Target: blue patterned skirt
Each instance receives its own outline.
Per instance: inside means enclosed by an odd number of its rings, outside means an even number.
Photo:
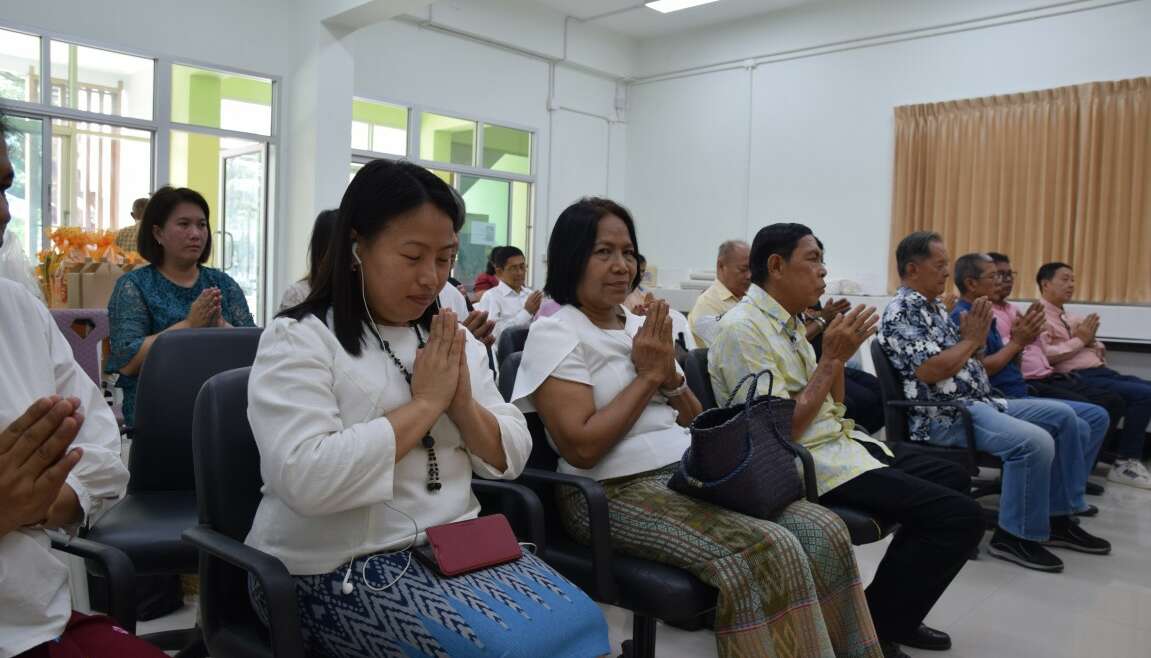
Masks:
[[[392,587],[377,592],[364,585],[361,571],[366,555],[353,561],[352,594],[341,593],[347,565],[327,574],[296,577],[301,629],[309,655],[336,658],[462,658],[476,656],[539,658],[589,658],[610,653],[606,622],[597,605],[580,590],[533,555],[527,553],[518,561],[451,578],[442,577],[411,555],[408,571],[399,577],[410,560],[407,552],[376,555],[368,564],[366,579],[376,589],[398,579]],[[259,617],[267,624],[265,595],[254,578],[249,578],[249,597]]]

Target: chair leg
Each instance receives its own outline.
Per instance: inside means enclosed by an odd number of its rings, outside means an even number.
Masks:
[[[633,634],[631,652],[631,658],[655,658],[655,651],[657,627],[657,621],[654,617],[633,613]]]

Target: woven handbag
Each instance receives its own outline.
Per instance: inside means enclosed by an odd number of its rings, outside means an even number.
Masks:
[[[774,378],[768,370],[744,376],[735,388],[724,406],[702,412],[690,426],[691,444],[667,485],[674,491],[738,512],[762,519],[769,519],[803,495],[803,484],[795,462],[797,454],[790,439],[795,401],[767,395],[756,397],[756,383],[763,374],[769,375],[769,392]],[[751,384],[743,406],[730,407],[740,389],[750,380]]]

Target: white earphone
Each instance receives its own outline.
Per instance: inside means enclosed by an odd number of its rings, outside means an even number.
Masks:
[[[352,249],[352,253],[353,257],[357,264],[363,265],[362,261],[358,253],[358,244],[353,240]]]

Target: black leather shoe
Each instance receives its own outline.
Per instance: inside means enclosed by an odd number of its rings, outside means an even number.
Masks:
[[[1103,494],[1105,490],[1104,486],[1094,482],[1088,481],[1086,484],[1085,493],[1088,495],[1098,496]]]
[[[881,642],[880,645],[884,658],[911,658],[904,652],[903,652],[899,644],[892,642]]]
[[[952,645],[950,636],[946,633],[921,624],[910,636],[894,640],[899,644],[909,647],[926,650],[941,651],[949,650]]]
[[[1089,504],[1085,510],[1078,512],[1073,513],[1074,516],[1087,517],[1096,517],[1099,513],[1099,509],[1094,505]]]

